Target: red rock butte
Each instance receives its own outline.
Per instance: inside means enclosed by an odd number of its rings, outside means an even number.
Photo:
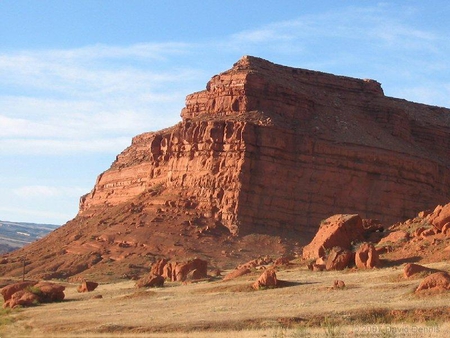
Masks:
[[[278,65],[256,57],[244,56],[229,70],[213,77],[208,83],[205,90],[188,95],[185,108],[181,111],[182,122],[171,128],[159,132],[142,134],[133,138],[132,145],[120,154],[109,170],[100,175],[93,191],[81,199],[80,216],[99,205],[121,203],[159,185],[178,190],[187,197],[195,196],[199,203],[198,207],[226,226],[233,233],[250,233],[255,226],[301,230],[307,236],[312,236],[321,220],[335,213],[357,213],[366,218],[377,218],[389,223],[412,217],[416,212],[450,201],[450,110],[384,96],[380,83],[373,80],[364,80]]]
[[[256,57],[244,56],[231,69],[213,77],[208,83],[205,90],[188,95],[181,115],[182,121],[175,126],[156,132],[149,132],[134,137],[130,146],[117,156],[111,167],[99,176],[93,190],[81,198],[79,215],[43,239],[5,257],[0,267],[0,273],[14,275],[22,274],[21,256],[28,256],[27,274],[45,278],[67,277],[97,268],[104,274],[140,274],[141,267],[161,257],[181,259],[199,256],[220,267],[220,262],[245,261],[259,255],[298,252],[299,246],[311,240],[321,221],[334,214],[358,214],[363,218],[379,219],[386,225],[412,217],[419,211],[448,203],[450,196],[450,110],[385,96],[379,83],[373,80],[364,80],[278,65]]]

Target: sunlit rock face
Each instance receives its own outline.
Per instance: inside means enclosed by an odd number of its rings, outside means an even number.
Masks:
[[[131,145],[119,155],[109,170],[100,175],[92,192],[80,199],[80,215],[91,212],[100,205],[117,205],[149,190],[163,186],[174,191],[179,199],[195,197],[197,208],[224,225],[234,234],[251,232],[255,225],[275,228],[296,229],[310,236],[317,228],[319,221],[335,213],[357,213],[366,218],[378,218],[387,223],[413,216],[418,211],[450,200],[450,110],[384,96],[380,83],[373,80],[363,80],[278,65],[256,57],[245,56],[229,70],[213,77],[208,83],[205,90],[188,95],[185,108],[181,111],[182,122],[165,130],[136,136]]]

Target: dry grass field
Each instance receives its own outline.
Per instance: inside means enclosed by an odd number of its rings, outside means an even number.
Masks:
[[[402,275],[402,266],[363,271],[310,272],[304,266],[294,265],[277,272],[278,278],[286,282],[282,288],[253,291],[250,286],[260,273],[256,273],[229,281],[205,281],[183,285],[176,283],[167,283],[165,287],[156,289],[135,289],[133,280],[101,285],[93,292],[81,294],[77,293],[75,284],[67,284],[65,301],[2,313],[0,325],[0,337],[7,337],[235,337],[444,337],[448,337],[450,333],[449,303],[450,293],[417,296],[413,292],[421,279],[405,280]],[[434,268],[450,270],[450,262],[427,264]],[[333,282],[336,278],[346,283],[345,289],[332,289]],[[97,295],[102,295],[102,299],[92,299]]]

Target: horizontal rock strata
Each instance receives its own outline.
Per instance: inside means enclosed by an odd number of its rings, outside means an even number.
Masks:
[[[335,213],[357,213],[366,218],[378,218],[387,223],[411,217],[417,211],[450,200],[450,110],[385,97],[379,83],[373,80],[363,80],[277,65],[261,59],[247,56],[238,61],[231,70],[213,77],[205,90],[187,96],[186,105],[181,114],[183,121],[174,127],[159,132],[142,134],[134,138],[131,146],[119,155],[111,168],[100,176],[93,191],[81,199],[80,215],[99,205],[115,205],[149,190],[163,186],[177,191],[184,197],[196,196],[198,203],[197,207],[229,228],[232,233],[249,233],[255,225],[280,229],[297,229],[310,237],[321,220]]]

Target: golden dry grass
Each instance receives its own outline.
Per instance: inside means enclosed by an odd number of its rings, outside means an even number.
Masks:
[[[360,336],[399,337],[406,332],[404,336],[431,337],[446,337],[450,327],[447,308],[450,298],[450,293],[443,293],[436,296],[418,297],[413,292],[421,280],[405,280],[399,277],[402,273],[402,268],[387,268],[365,271],[311,272],[300,266],[277,272],[278,278],[289,282],[285,288],[252,291],[249,286],[258,276],[254,274],[230,281],[202,282],[188,285],[170,284],[163,288],[145,291],[135,289],[132,281],[100,285],[93,293],[77,294],[76,285],[67,285],[65,302],[43,305],[11,312],[8,322],[0,327],[0,337],[175,337],[283,337]],[[341,290],[331,289],[335,279],[343,280],[348,287]],[[449,270],[450,264],[445,262],[427,265],[434,268]],[[90,299],[97,294],[102,294],[103,299]]]

